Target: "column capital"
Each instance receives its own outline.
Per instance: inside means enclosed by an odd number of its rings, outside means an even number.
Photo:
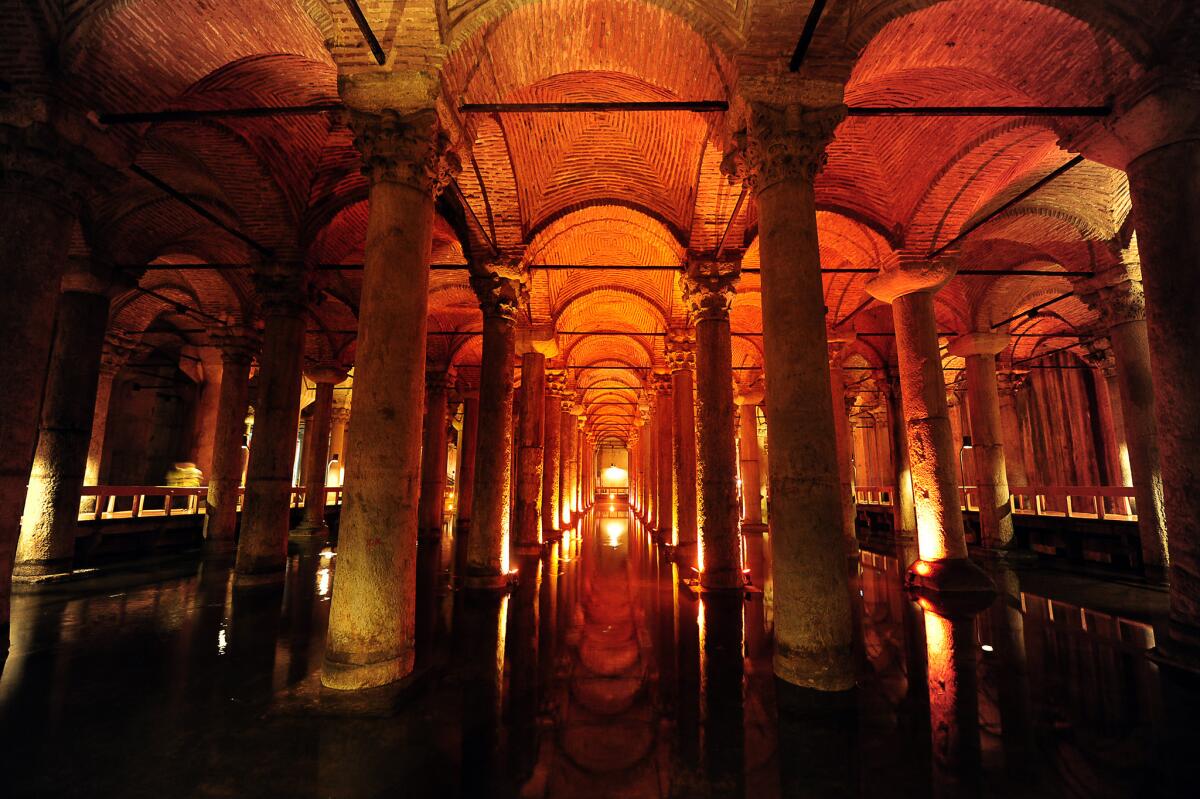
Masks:
[[[957,260],[953,257],[943,257],[930,260],[921,257],[901,258],[900,266],[884,270],[869,279],[865,286],[866,291],[873,297],[890,305],[898,297],[920,292],[936,293],[953,277],[957,269]]]
[[[966,357],[981,355],[995,356],[1007,348],[1011,338],[1007,332],[984,331],[966,333],[956,337],[949,342],[948,351],[951,356]]]
[[[121,330],[112,329],[106,333],[101,354],[101,374],[111,378],[115,376],[137,349],[138,344],[137,339]]]
[[[260,313],[263,317],[278,316],[294,316],[302,314],[306,306],[308,283],[301,265],[268,260],[256,266],[253,271],[252,278],[259,304]]]
[[[827,343],[829,362],[831,367],[836,367],[846,353],[846,349],[857,340],[857,333],[852,331],[829,331],[827,334]]]
[[[441,128],[435,110],[429,109],[403,114],[391,109],[386,109],[379,113],[350,112],[349,124],[355,135],[355,145],[363,157],[362,171],[372,185],[379,183],[398,183],[435,197],[446,187],[461,170],[460,158],[450,148],[450,139]]]
[[[518,278],[504,276],[494,271],[481,275],[471,275],[470,284],[480,302],[480,307],[485,317],[500,318],[515,322],[521,306],[527,294],[527,286]]]
[[[1085,346],[1086,351],[1084,358],[1092,367],[1099,370],[1105,378],[1115,377],[1116,373],[1115,355],[1112,350],[1111,343],[1107,337],[1100,337],[1088,342]]]
[[[786,179],[813,180],[826,161],[826,147],[833,137],[834,131],[847,114],[846,107],[840,104],[824,107],[815,107],[794,103],[778,105],[752,101],[747,103],[748,121],[746,127],[733,135],[734,147],[724,155],[720,168],[731,182],[739,181],[756,193]]]
[[[671,372],[675,372],[694,369],[695,364],[695,353],[696,341],[694,331],[681,328],[675,328],[668,331],[666,339],[666,359]]]
[[[14,120],[17,124],[0,124],[0,190],[35,196],[72,214],[78,213],[88,198],[95,195],[101,186],[110,186],[122,180],[122,174],[111,165],[117,161],[112,156],[100,157],[89,148],[67,140],[47,122],[49,116],[60,114],[57,110],[46,107],[43,100],[34,103],[38,108],[31,107],[17,112],[18,116],[27,115],[24,119]]]
[[[565,369],[557,369],[549,368],[545,370],[544,380],[545,382],[545,389],[547,396],[562,398],[567,395],[567,375]]]
[[[712,319],[727,319],[741,271],[740,259],[719,259],[703,256],[693,256],[688,258],[688,266],[682,278],[682,297],[696,320]]]
[[[1028,370],[1013,369],[997,371],[997,379],[998,389],[1001,394],[1007,394],[1014,395],[1020,390],[1024,388],[1028,382],[1030,374]]]
[[[349,373],[347,368],[337,363],[328,362],[311,365],[304,370],[305,375],[316,383],[327,383],[336,385],[346,380]]]
[[[457,376],[453,369],[427,369],[425,373],[425,386],[427,391],[443,391],[450,392],[455,390],[457,385]]]
[[[1146,320],[1145,300],[1139,265],[1122,265],[1106,270],[1095,277],[1080,284],[1079,293],[1080,299],[1090,308],[1099,314],[1101,323],[1107,330],[1126,323]]]
[[[351,409],[349,405],[342,405],[334,404],[331,409],[331,421],[334,423],[341,423],[346,422],[350,419],[351,413]]]
[[[261,338],[256,331],[249,327],[242,325],[231,324],[210,332],[210,339],[214,345],[220,349],[222,363],[227,364],[249,364],[261,347]]]
[[[670,397],[672,392],[672,385],[671,378],[669,373],[659,373],[655,372],[650,375],[650,379],[652,383],[651,389],[657,397]]]

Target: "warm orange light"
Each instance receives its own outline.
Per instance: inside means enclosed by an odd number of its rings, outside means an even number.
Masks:
[[[923,577],[929,576],[932,572],[932,568],[931,564],[923,560],[918,560],[913,564],[912,568],[915,573]]]

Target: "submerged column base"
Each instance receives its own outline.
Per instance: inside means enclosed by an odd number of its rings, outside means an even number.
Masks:
[[[15,564],[12,574],[12,580],[14,584],[32,584],[57,581],[69,578],[73,573],[73,558],[38,561],[20,561]]]
[[[993,581],[980,567],[967,558],[951,558],[934,561],[917,560],[908,567],[905,577],[905,586],[910,589],[937,594],[968,594],[993,595],[997,592]]]
[[[324,661],[321,674],[321,683],[324,688],[340,691],[353,691],[380,687],[396,682],[412,672],[415,660],[415,650],[409,648],[396,657],[380,661],[359,663],[334,660],[327,657]]]

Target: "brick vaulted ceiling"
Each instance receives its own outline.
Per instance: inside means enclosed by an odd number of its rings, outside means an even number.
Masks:
[[[485,241],[530,267],[528,323],[562,330],[560,362],[583,367],[571,371],[571,385],[595,408],[634,398],[651,370],[663,367],[663,332],[687,323],[676,270],[538,268],[556,264],[621,267],[680,265],[690,251],[745,250],[744,266],[758,267],[757,211],[719,172],[735,112],[459,113],[460,104],[589,101],[727,100],[737,109],[738,85],[784,71],[812,3],[764,0],[359,0],[389,59],[377,68],[343,2],[332,0],[117,0],[28,3],[3,0],[18,34],[0,58],[0,72],[14,77],[6,93],[60,96],[131,162],[161,178],[222,222],[286,258],[311,265],[360,264],[368,206],[351,135],[337,114],[100,126],[97,114],[165,109],[304,105],[338,99],[339,78],[384,70],[435,75],[438,111],[465,162],[455,197],[438,203],[434,263],[483,266],[490,256]],[[842,84],[847,105],[1099,105],[1140,76],[1183,4],[1147,0],[830,0],[800,78]],[[979,117],[850,117],[839,127],[817,185],[822,266],[876,268],[941,245],[1067,161],[1072,122],[1047,118]],[[75,240],[76,255],[94,250],[122,265],[159,264],[140,284],[166,300],[140,291],[118,299],[111,325],[131,333],[173,325],[194,345],[206,338],[187,306],[211,319],[253,316],[256,300],[246,269],[203,270],[189,263],[250,264],[254,248],[145,182],[132,177],[96,200]],[[1095,270],[1135,250],[1124,174],[1088,161],[965,236],[961,264],[994,269]],[[1072,289],[1067,278],[959,277],[937,296],[939,322],[947,332],[983,328]],[[475,379],[480,318],[463,270],[434,272],[430,298],[430,365],[456,365],[466,383]],[[361,274],[325,268],[315,273],[322,301],[313,308],[308,357],[352,362]],[[1020,335],[1004,358],[1019,361],[1095,329],[1093,312],[1073,297],[1018,323]],[[863,292],[866,275],[826,274],[828,324],[886,334],[890,316]],[[744,276],[732,312],[738,380],[753,381],[762,360],[760,283],[753,270]],[[892,352],[879,338],[855,355],[883,362]],[[605,428],[628,436],[630,421]]]

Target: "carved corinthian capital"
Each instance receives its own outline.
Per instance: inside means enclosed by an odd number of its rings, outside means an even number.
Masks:
[[[727,319],[740,274],[740,263],[736,261],[720,261],[708,259],[693,259],[689,264],[688,269],[683,278],[683,298],[696,320]]]
[[[450,140],[441,129],[435,111],[427,110],[403,116],[394,111],[386,110],[380,114],[353,114],[350,123],[355,135],[355,144],[363,158],[362,171],[373,185],[380,182],[400,183],[435,197],[461,170],[460,158],[449,148]]]
[[[526,292],[524,284],[517,278],[503,276],[494,272],[484,275],[472,275],[470,279],[471,286],[479,300],[481,309],[485,317],[499,317],[512,321],[516,319]]]
[[[682,329],[672,329],[668,334],[666,343],[667,347],[666,358],[670,371],[674,372],[693,369],[695,365],[695,357],[696,339],[693,331]]]
[[[834,130],[846,116],[846,107],[841,105],[823,108],[809,108],[796,104],[780,106],[754,102],[749,104],[749,122],[746,128],[734,134],[735,147],[722,159],[721,170],[732,181],[741,180],[756,194],[785,179],[813,180],[826,161],[826,147],[833,137]]]

